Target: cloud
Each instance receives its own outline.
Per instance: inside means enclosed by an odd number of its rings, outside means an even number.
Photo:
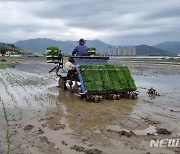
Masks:
[[[177,40],[180,33],[178,29],[180,25],[180,0],[153,0],[149,1],[141,0],[115,0],[111,1],[107,0],[103,0],[99,1],[95,0],[52,0],[34,0],[30,1],[18,0],[1,0],[0,7],[1,10],[0,15],[0,35],[3,36],[5,41],[15,41],[19,39],[23,39],[41,37],[45,37],[58,40],[77,40],[82,37],[89,39],[100,39],[113,44],[120,44],[124,43],[129,44],[133,43],[136,44],[141,44],[145,43],[150,44],[161,41]],[[3,41],[2,37],[0,41]],[[171,38],[168,37],[170,34]]]

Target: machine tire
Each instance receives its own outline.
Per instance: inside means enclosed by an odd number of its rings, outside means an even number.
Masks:
[[[67,88],[65,84],[65,82],[62,76],[61,78],[60,76],[59,81],[59,88],[62,89],[66,90]]]

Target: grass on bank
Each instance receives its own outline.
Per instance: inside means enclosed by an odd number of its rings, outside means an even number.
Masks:
[[[6,64],[6,62],[2,61],[0,61],[0,69],[10,68],[10,65]]]

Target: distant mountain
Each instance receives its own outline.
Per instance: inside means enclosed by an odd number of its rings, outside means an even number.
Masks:
[[[74,41],[58,41],[50,39],[44,38],[39,38],[35,39],[31,39],[27,40],[19,41],[13,44],[21,48],[30,50],[36,52],[40,53],[44,53],[47,47],[50,46],[57,46],[64,52],[72,52],[76,45],[78,45],[78,42]],[[96,48],[99,53],[103,53],[108,51],[108,49],[109,45],[99,40],[88,40],[86,44],[89,47],[94,46],[92,47],[96,47]]]
[[[50,39],[42,38],[38,38],[36,39],[32,39],[19,41],[15,43],[14,44],[19,47],[30,50],[34,52],[43,53],[45,52],[47,47],[50,46],[57,46],[63,51],[71,51],[74,47],[74,45],[69,43],[66,43],[62,41],[57,41]]]
[[[86,45],[88,47],[96,47],[96,48],[99,53],[103,53],[108,52],[108,50],[109,46],[113,46],[109,44],[107,44],[97,39],[93,40],[87,40]],[[67,43],[73,44],[75,47],[78,43],[78,41],[64,41]]]
[[[140,46],[136,46],[136,51],[137,55],[142,55],[143,56],[147,55],[152,56],[174,56],[178,55],[172,52],[167,51],[160,49],[150,46],[146,45],[138,45]]]
[[[168,51],[176,53],[180,53],[180,42],[165,42],[161,43],[154,45],[154,47]]]
[[[99,53],[103,53],[108,52],[108,51],[109,46],[112,46],[101,41],[96,39],[97,40],[91,40],[87,41],[87,46],[90,47],[96,47],[96,48]]]
[[[58,41],[50,39],[44,38],[35,38],[37,39],[32,39],[19,41],[15,43],[14,44],[19,47],[25,49],[30,50],[37,53],[45,53],[46,48],[49,46],[58,46],[62,51],[63,52],[72,52],[76,45],[78,45],[78,42],[76,41]],[[144,45],[138,45],[140,46],[136,46],[136,49],[137,55],[142,55],[159,56],[175,56],[176,54],[165,50],[156,48],[152,46]],[[96,47],[98,53],[107,53],[108,51],[109,46],[112,46],[101,41],[96,39],[97,40],[87,40],[87,41],[86,45],[89,47]],[[121,46],[124,47],[132,47],[130,46]]]
[[[13,44],[11,44],[0,42],[0,48],[4,48],[13,53],[14,55],[14,53],[21,54],[30,54],[31,52],[32,51],[25,50],[22,48],[20,48]]]

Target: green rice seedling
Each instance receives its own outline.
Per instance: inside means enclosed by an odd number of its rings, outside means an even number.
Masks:
[[[90,82],[94,81],[92,72],[90,71],[92,70],[90,70],[88,65],[80,65],[80,68],[79,66],[81,74],[83,78],[84,82]]]
[[[13,94],[10,94],[10,95],[13,102],[15,98]]]
[[[87,69],[88,69],[88,65],[79,65],[80,70]]]
[[[103,85],[104,91],[109,92],[113,90],[112,82],[110,80],[108,81],[103,81]]]
[[[34,95],[35,101],[37,101],[37,97],[38,96]]]
[[[109,65],[105,65],[105,66],[107,70],[111,81],[117,81],[118,79],[116,71],[113,65],[107,64]]]
[[[97,81],[93,82],[95,83],[95,87],[94,87],[96,92],[102,92],[103,90],[103,82]]]
[[[32,111],[37,119],[38,118],[40,117],[40,114],[33,110]]]
[[[3,69],[10,68],[10,65],[9,65],[5,63],[0,61],[0,69]]]
[[[94,86],[95,88],[94,83],[95,82],[85,82],[84,84],[86,89],[88,93],[94,93],[95,91]]]
[[[0,97],[0,100],[3,108],[5,123],[6,121],[6,141],[7,145],[6,150],[6,154],[9,154],[10,152],[10,151],[11,137],[8,126],[9,126],[8,122],[9,122],[6,109],[4,103]]]
[[[23,98],[30,108],[31,104],[30,101],[25,97],[23,97]]]
[[[105,66],[101,65],[103,66],[99,66],[99,69],[101,76],[102,81],[106,82],[110,81],[110,78],[107,70]]]
[[[81,74],[82,75],[85,87],[85,88],[89,93],[102,92],[114,92],[131,91],[136,90],[136,86],[129,70],[128,67],[121,66],[117,65],[108,64],[104,65],[95,65],[91,64],[93,65],[81,65],[79,66]]]
[[[120,82],[116,81],[112,81],[113,87],[114,89],[112,90],[117,91],[122,91],[123,89],[122,84],[121,86]]]
[[[3,102],[4,101],[1,101],[3,108],[4,116],[6,123],[7,125],[8,123],[8,118],[5,106]]]
[[[101,82],[102,81],[101,76],[99,69],[100,68],[96,65],[88,65],[88,69],[90,70],[90,74],[91,73],[94,80],[95,81]]]
[[[93,77],[90,71],[88,70],[81,70],[81,74],[83,78],[83,81],[86,82],[90,82],[94,81]]]
[[[11,135],[8,128],[7,127],[6,134],[6,141],[7,143],[6,154],[10,154],[10,149],[11,139]]]
[[[129,70],[127,66],[123,66],[122,69],[123,72],[125,77],[126,77],[127,82],[128,86],[128,89],[129,91],[133,91],[137,89],[137,88],[133,79]]]
[[[23,112],[22,108],[20,108],[18,109],[20,116],[20,120],[22,120],[23,116]]]
[[[2,77],[4,78],[4,74],[0,69]]]

